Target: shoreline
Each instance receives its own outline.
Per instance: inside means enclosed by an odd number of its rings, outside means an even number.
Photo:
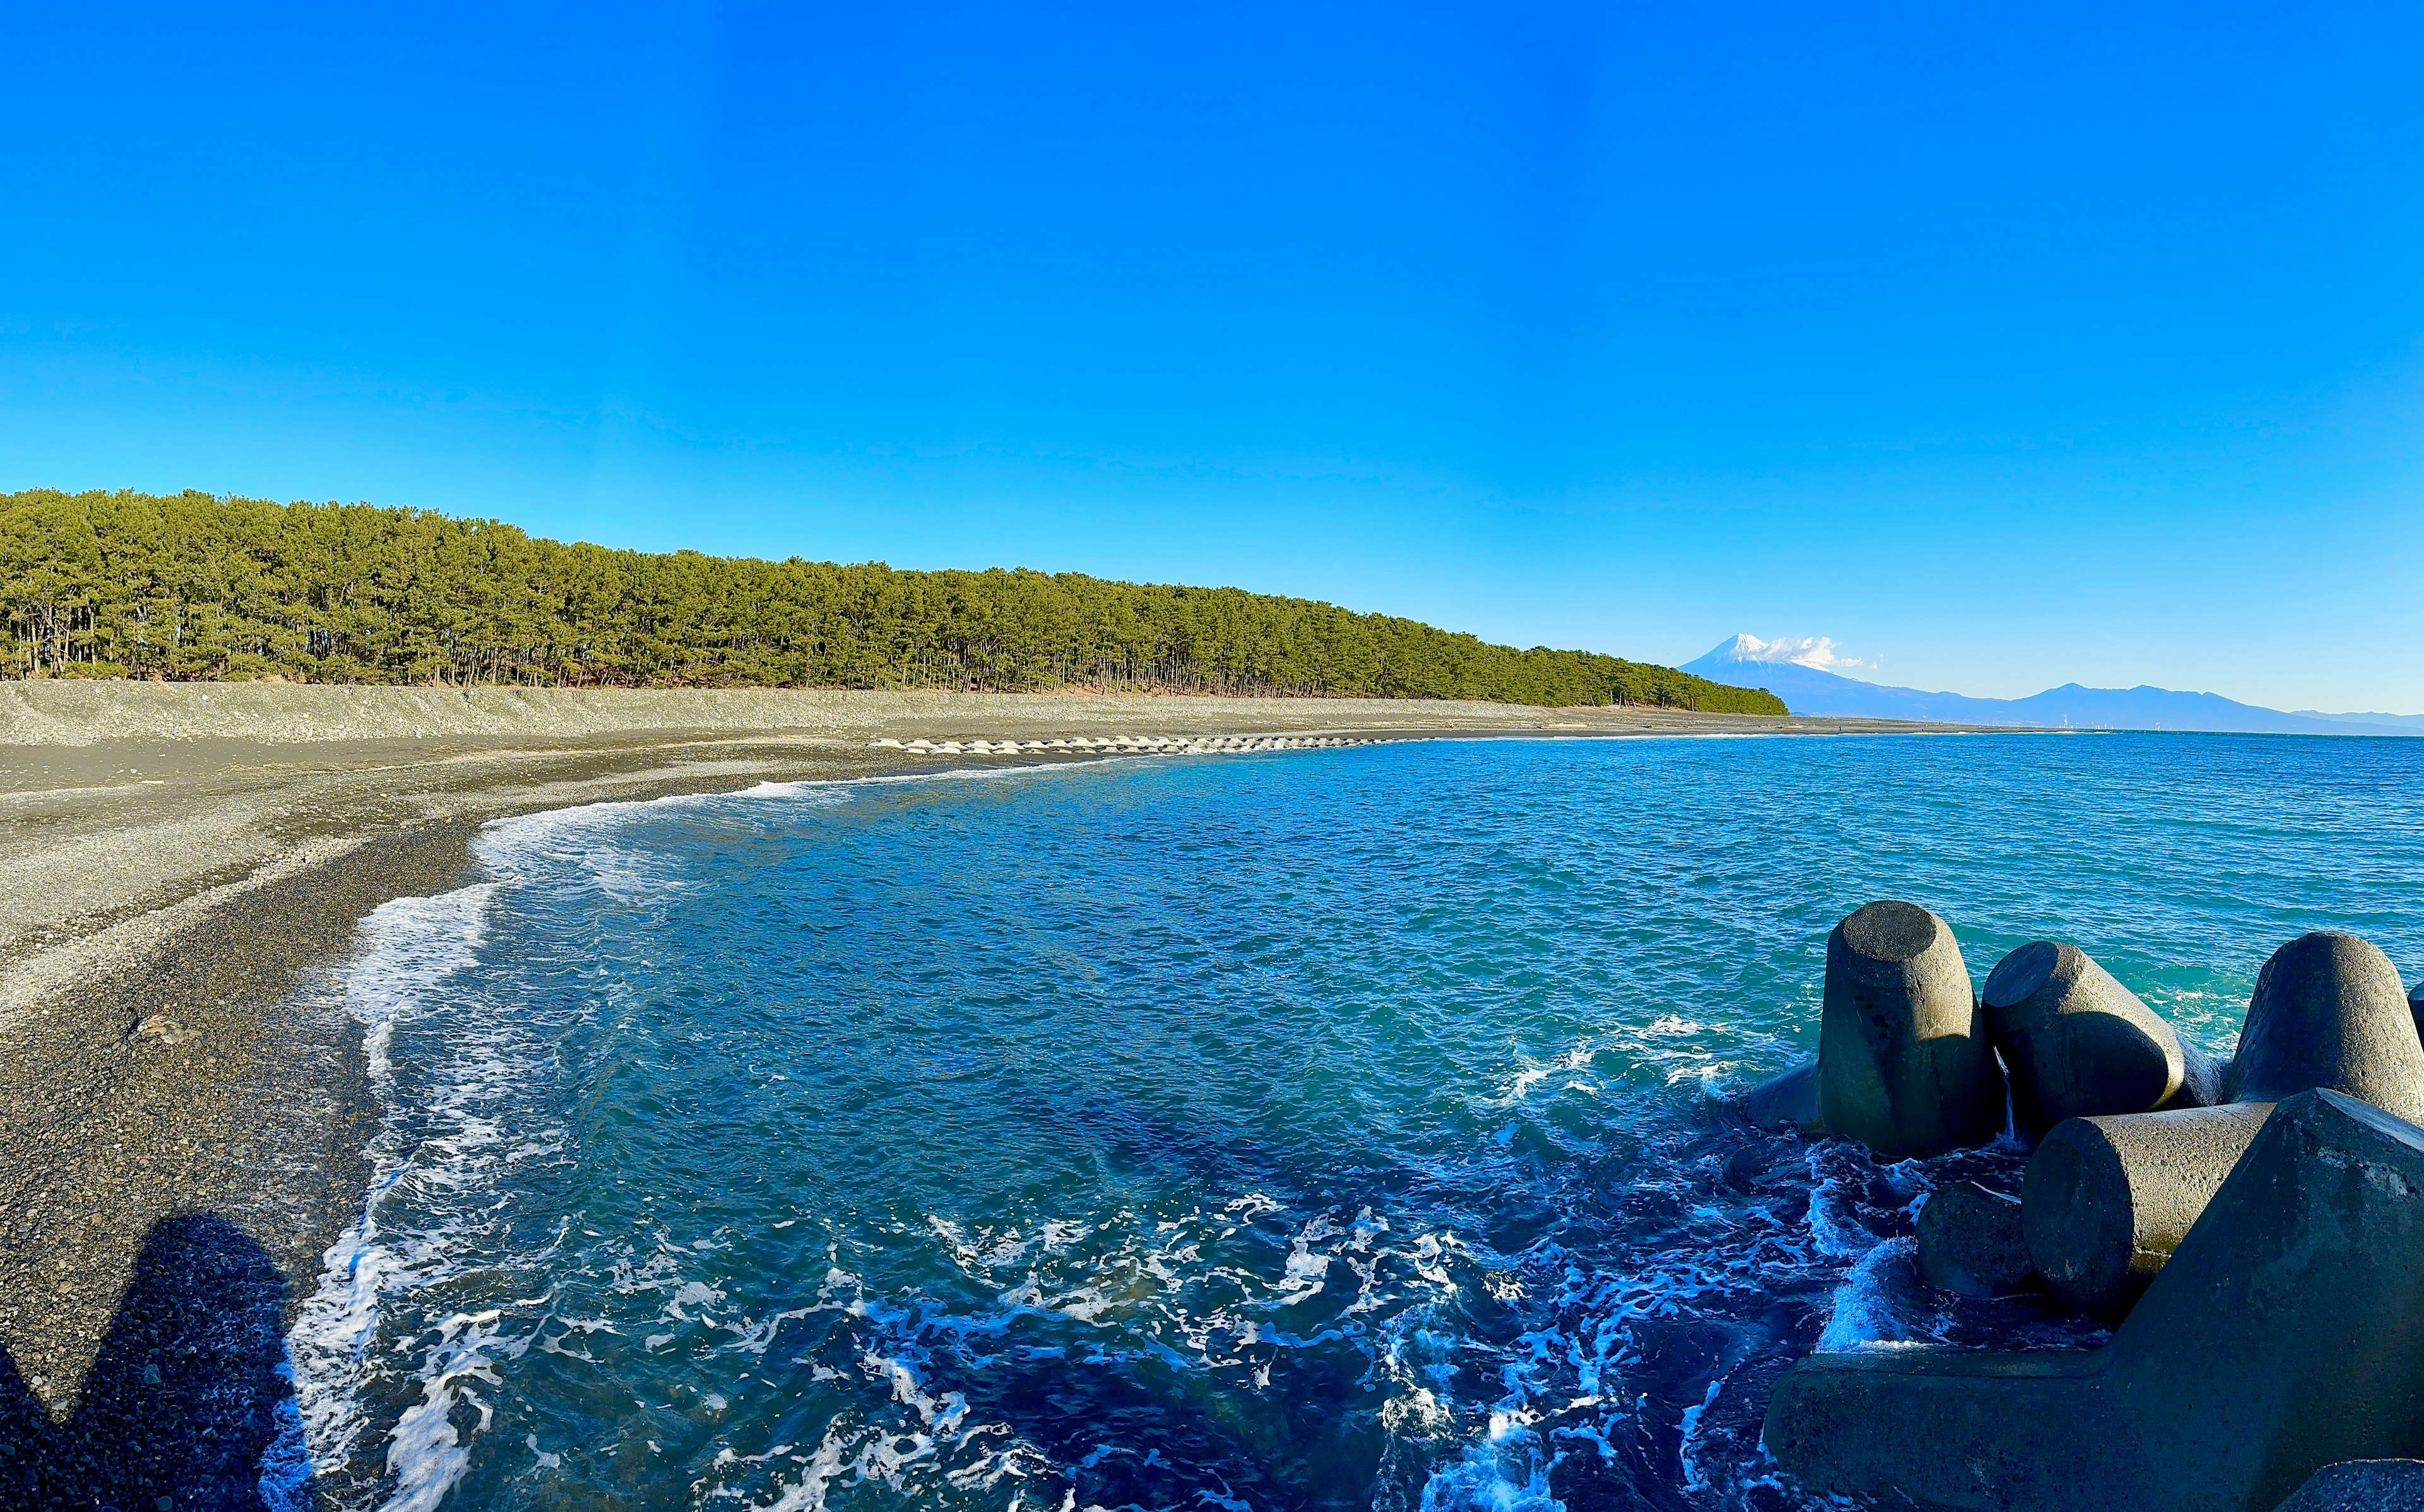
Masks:
[[[483,823],[515,814],[790,782],[1112,758],[1103,750],[928,755],[875,744],[887,739],[1324,736],[1361,740],[1958,733],[1954,727],[1617,708],[1564,710],[1378,701],[1065,697],[1029,694],[742,694],[712,712],[758,726],[614,727],[615,721],[670,713],[601,692],[550,700],[546,718],[508,731],[428,730],[426,690],[400,690],[386,710],[358,691],[264,686],[238,724],[256,738],[163,733],[162,716],[196,713],[180,685],[19,685],[0,708],[0,1202],[19,1216],[0,1244],[0,1379],[12,1368],[24,1401],[0,1405],[0,1444],[64,1431],[91,1451],[144,1425],[87,1423],[75,1409],[110,1341],[137,1326],[137,1256],[168,1220],[202,1214],[233,1225],[262,1257],[257,1302],[283,1331],[318,1281],[324,1254],[360,1213],[365,1148],[378,1122],[357,1023],[304,988],[349,957],[361,917],[392,899],[448,891],[471,880],[470,839]],[[484,720],[528,706],[506,691],[498,708],[443,691]],[[296,718],[295,707],[316,701],[329,718]]]
[[[850,737],[908,724],[918,734],[965,734],[982,723],[1044,721],[1133,727],[1206,723],[1272,728],[1595,728],[1639,719],[1736,722],[1764,726],[1886,725],[1898,722],[1702,712],[1638,706],[1551,708],[1483,701],[1109,692],[961,692],[928,690],[775,689],[583,689],[58,679],[0,681],[0,748],[210,740],[272,744],[456,738],[557,740],[671,733]]]

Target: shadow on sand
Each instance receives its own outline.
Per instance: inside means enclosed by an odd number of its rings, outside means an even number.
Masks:
[[[56,1423],[30,1391],[15,1361],[0,1354],[0,1508],[105,1508],[120,1512],[262,1507],[261,1467],[275,1432],[275,1412],[289,1389],[279,1375],[285,1280],[264,1251],[225,1218],[200,1213],[167,1218],[152,1229],[71,1417]]]

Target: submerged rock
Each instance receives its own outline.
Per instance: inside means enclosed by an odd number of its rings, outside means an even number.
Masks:
[[[1738,1106],[1746,1118],[1755,1126],[1771,1129],[1792,1129],[1813,1136],[1826,1132],[1819,1103],[1819,1068],[1814,1060],[1786,1072],[1746,1093]]]
[[[2283,1102],[2111,1343],[2098,1350],[2004,1353],[1928,1347],[1810,1357],[1784,1373],[1769,1404],[1762,1442],[1808,1491],[1942,1508],[2061,1508],[2067,1512],[2257,1512],[2276,1506],[2320,1469],[2342,1460],[2424,1455],[2424,1131],[2333,1090],[2314,1090]]]
[[[2403,1458],[2351,1460],[2324,1467],[2310,1476],[2276,1512],[2424,1512],[2424,1459]]]
[[[2305,1090],[2327,1087],[2413,1122],[2424,1122],[2424,1049],[2398,973],[2382,950],[2354,935],[2316,931],[2294,940],[2274,953],[2259,975],[2225,1089],[2225,1101],[2276,1101]]]
[[[1999,962],[1985,984],[1983,1001],[1990,1033],[2009,1072],[2014,1123],[2024,1134],[2038,1138],[2066,1118],[2146,1112],[2171,1103],[2191,1083],[2187,1054],[2174,1028],[2076,946],[2041,941],[2022,946]]]
[[[1862,1142],[1889,1159],[1926,1156],[1991,1141],[2004,1125],[2004,1084],[1956,942],[1943,919],[1911,903],[1888,900],[1869,904],[1841,922],[1828,938],[1820,1048],[1820,1112],[1829,1132]]]
[[[2022,1194],[2025,1244],[2032,1265],[2054,1295],[2084,1311],[2111,1320],[2127,1312],[2176,1251],[2272,1113],[2271,1104],[2244,1104],[2126,1116],[2069,1120],[2054,1128],[2029,1160]]]
[[[1966,1297],[1987,1298],[2010,1296],[2027,1289],[2035,1272],[2023,1235],[2021,1201],[1971,1181],[1947,1185],[1929,1197],[1917,1218],[1918,1270],[1923,1281]]]

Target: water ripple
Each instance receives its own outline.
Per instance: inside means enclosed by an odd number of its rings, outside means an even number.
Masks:
[[[1812,1051],[1826,929],[1870,898],[1913,897],[1950,918],[1977,978],[2007,948],[2043,934],[2078,940],[2208,1047],[2226,1051],[2262,956],[2307,927],[2358,928],[2411,967],[2424,961],[2418,743],[2182,737],[1454,743],[815,787],[576,811],[492,826],[481,889],[383,909],[363,955],[331,987],[370,1027],[387,1122],[372,1147],[378,1186],[293,1337],[300,1406],[320,1490],[333,1506],[1797,1508],[1757,1443],[1775,1377],[1814,1345],[2088,1344],[2096,1330],[2023,1303],[1955,1304],[1916,1283],[1908,1241],[1916,1204],[1950,1174],[2014,1183],[2021,1156],[2003,1148],[1906,1164],[1743,1126],[1723,1098]]]

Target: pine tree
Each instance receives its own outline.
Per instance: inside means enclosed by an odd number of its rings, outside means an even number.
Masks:
[[[10,638],[6,676],[225,679],[275,676],[312,682],[736,687],[799,686],[988,690],[1107,689],[1170,692],[1474,699],[1565,707],[1624,704],[1763,714],[1785,712],[1776,697],[1597,653],[1500,646],[1404,619],[1233,589],[1133,584],[1022,570],[898,572],[886,566],[641,553],[534,538],[508,524],[416,510],[213,497],[36,490],[0,497],[0,601]]]

